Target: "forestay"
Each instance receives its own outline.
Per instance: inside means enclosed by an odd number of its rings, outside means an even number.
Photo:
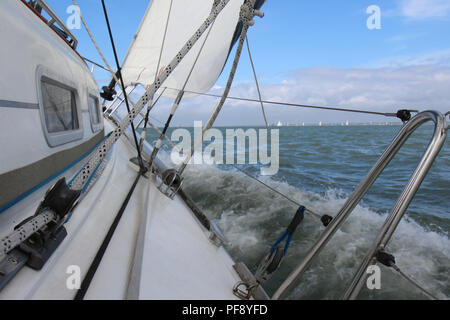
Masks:
[[[148,7],[134,40],[130,47],[122,70],[124,81],[126,86],[137,84],[141,84],[145,86],[152,84],[159,73],[163,71],[177,53],[209,15],[213,6],[214,0],[152,0]],[[219,15],[210,28],[212,29],[198,59],[187,84],[184,90],[202,93],[206,92],[214,85],[222,70],[229,53],[233,36],[239,19],[240,8],[244,0],[231,0]],[[189,74],[207,33],[206,31],[165,82],[165,87],[181,90]],[[178,94],[177,90],[166,89],[163,96],[175,98]],[[186,93],[185,96],[196,96],[192,93]],[[167,27],[167,32],[164,40],[165,28]]]

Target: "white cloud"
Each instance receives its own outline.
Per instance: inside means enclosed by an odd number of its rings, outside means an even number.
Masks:
[[[433,109],[443,113],[450,110],[450,66],[426,65],[419,66],[406,66],[398,68],[362,68],[358,69],[316,68],[301,69],[291,73],[288,80],[277,83],[261,83],[263,99],[268,100],[324,106],[330,106],[387,112],[394,112],[399,109],[406,108],[422,110]],[[357,121],[390,121],[394,118],[363,115],[351,113],[328,111],[271,105],[265,105],[266,113],[270,123],[275,123],[279,121],[294,123],[322,121],[326,122]],[[242,101],[227,100],[217,120],[215,125],[264,125],[260,104]],[[205,123],[219,99],[208,97],[199,97],[192,99],[184,99],[181,104],[173,120],[173,125],[193,125],[193,120],[201,120]],[[229,96],[233,96],[257,99],[257,93],[253,82],[236,84],[232,89]],[[162,120],[166,119],[170,111],[170,101],[164,99],[160,106],[152,111],[152,115]],[[212,92],[220,94],[222,90],[212,90]]]
[[[373,64],[374,67],[394,67],[392,68],[409,66],[430,65],[437,65],[450,66],[450,49],[445,49],[441,50],[419,54],[411,55],[404,55],[383,59]]]
[[[404,42],[411,40],[417,39],[418,38],[422,38],[427,35],[425,32],[420,32],[422,33],[408,34],[400,34],[387,38],[386,41],[389,42],[393,43]]]
[[[386,59],[366,68],[306,68],[293,71],[288,74],[283,74],[279,81],[271,83],[260,81],[262,95],[264,100],[323,106],[390,112],[405,108],[422,110],[433,109],[444,113],[450,110],[450,49],[418,55],[404,56]],[[294,123],[322,121],[326,122],[357,121],[389,121],[393,118],[348,113],[272,105],[265,105],[266,113],[270,124],[278,121]],[[260,104],[244,101],[229,100],[225,104],[216,121],[216,125],[264,125]],[[200,120],[206,122],[220,98],[200,96],[200,97],[183,99],[172,122],[173,126],[180,125],[192,126],[194,121]],[[257,99],[258,95],[253,81],[234,83],[229,96]],[[150,115],[164,122],[170,113],[172,99],[162,98]],[[216,85],[210,92],[216,94],[221,94],[224,89]]]
[[[400,4],[400,10],[402,15],[410,19],[417,20],[422,20],[434,18],[441,18],[446,17],[450,15],[450,0],[402,0]]]

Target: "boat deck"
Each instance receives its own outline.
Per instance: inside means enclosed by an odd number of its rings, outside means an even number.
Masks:
[[[86,294],[84,299],[236,299],[232,291],[233,285],[240,279],[233,268],[233,261],[223,247],[217,247],[209,241],[207,232],[195,218],[190,210],[178,195],[172,200],[161,193],[155,185],[154,177],[140,179]],[[136,155],[127,139],[123,136],[115,145],[110,152],[104,172],[75,210],[70,220],[65,224],[68,234],[66,238],[41,271],[37,271],[25,267],[12,279],[0,293],[0,299],[72,299],[78,291],[67,287],[67,283],[73,279],[69,266],[79,266],[83,278],[137,175],[137,169],[128,160]],[[28,216],[34,213],[38,204],[35,195],[24,199],[20,204],[22,213],[28,209]],[[35,193],[44,194],[48,186],[44,186]],[[14,206],[8,210],[17,210]]]

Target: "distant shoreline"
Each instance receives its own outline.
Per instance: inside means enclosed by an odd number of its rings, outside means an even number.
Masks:
[[[283,124],[280,126],[276,124],[272,124],[268,127],[273,128],[296,127],[340,127],[363,126],[401,126],[404,124],[400,122],[370,122],[366,123],[362,122],[348,123],[349,124],[343,123],[324,123],[320,124],[316,123],[292,124]],[[255,125],[216,125],[213,127],[218,128],[264,128],[265,126],[261,124]],[[192,128],[192,126],[174,125],[169,128]],[[431,123],[424,125],[433,125]],[[162,127],[161,125],[156,127]]]

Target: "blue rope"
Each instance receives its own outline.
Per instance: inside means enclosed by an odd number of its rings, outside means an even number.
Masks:
[[[279,244],[287,237],[286,242],[283,253],[283,257],[285,255],[288,249],[293,236],[293,232],[294,232],[298,224],[302,221],[305,208],[304,206],[300,206],[297,211],[296,214],[291,222],[291,223],[284,233],[278,238],[272,246],[270,250],[271,255]]]
[[[272,254],[278,245],[287,237],[286,243],[284,249],[284,254],[282,255],[285,255],[287,251],[292,238],[293,234],[286,230],[276,241],[273,245],[270,250],[271,255]]]

